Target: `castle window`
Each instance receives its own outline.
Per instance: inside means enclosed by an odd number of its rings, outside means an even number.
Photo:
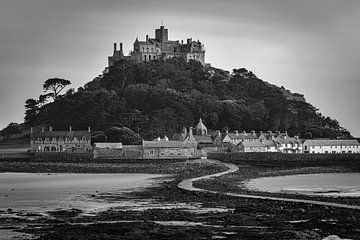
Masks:
[[[149,55],[149,61],[151,61],[151,55]]]
[[[147,60],[146,55],[144,55],[144,60],[146,63]]]

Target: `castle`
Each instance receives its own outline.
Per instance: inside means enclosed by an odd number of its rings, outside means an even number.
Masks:
[[[146,34],[146,41],[139,41],[137,37],[133,45],[133,49],[129,56],[125,56],[123,52],[123,46],[121,42],[119,51],[115,42],[113,56],[108,56],[108,63],[109,67],[113,66],[117,61],[124,59],[132,60],[138,62],[143,62],[161,59],[166,59],[174,57],[182,57],[185,61],[194,60],[199,61],[203,65],[205,65],[205,52],[204,45],[199,41],[193,41],[192,38],[187,39],[186,43],[183,41],[179,42],[179,40],[174,41],[168,39],[168,29],[164,28],[164,26],[160,26],[160,28],[155,30],[155,38],[151,38]]]

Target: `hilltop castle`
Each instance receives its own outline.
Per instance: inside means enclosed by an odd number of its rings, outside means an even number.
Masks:
[[[116,62],[122,59],[130,59],[136,61],[136,62],[149,61],[160,59],[165,59],[175,57],[182,57],[185,61],[194,60],[199,61],[203,66],[205,63],[205,52],[204,45],[199,41],[193,41],[192,38],[187,39],[186,43],[178,40],[174,41],[168,39],[168,29],[164,28],[164,26],[160,26],[160,28],[155,30],[155,38],[151,38],[146,34],[146,41],[139,41],[137,37],[133,45],[133,49],[129,56],[124,56],[122,43],[120,43],[120,48],[118,51],[116,43],[114,43],[114,49],[113,56],[108,56],[108,64],[110,68]]]

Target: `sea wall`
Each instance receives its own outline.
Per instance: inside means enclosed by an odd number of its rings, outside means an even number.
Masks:
[[[281,166],[308,167],[313,166],[339,166],[360,167],[360,154],[295,154],[271,153],[228,153],[212,152],[214,153],[208,153],[208,158],[213,159],[220,160],[226,162],[239,164],[256,165]]]
[[[57,152],[53,152],[49,153],[45,152],[36,152],[38,153],[34,153],[34,157],[33,160],[38,161],[50,161],[48,162],[57,161],[61,161],[65,162],[69,161],[74,162],[84,162],[91,161],[93,158],[93,153],[88,152],[82,153],[77,153]]]

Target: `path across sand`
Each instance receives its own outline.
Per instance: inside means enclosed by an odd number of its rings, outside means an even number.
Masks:
[[[284,198],[264,196],[244,194],[232,193],[223,193],[218,191],[214,191],[197,188],[193,187],[193,182],[201,180],[213,178],[222,176],[231,173],[238,171],[239,168],[236,165],[228,163],[224,163],[228,168],[228,170],[218,173],[204,176],[195,178],[188,179],[181,181],[178,185],[179,188],[190,191],[206,192],[210,193],[219,194],[236,197],[243,198],[259,199],[264,200],[279,201],[297,203],[301,203],[318,205],[349,209],[360,210],[360,206],[354,205],[343,204],[327,202],[320,201],[306,200],[297,199],[289,198]],[[206,160],[215,163],[223,163],[217,160]]]

